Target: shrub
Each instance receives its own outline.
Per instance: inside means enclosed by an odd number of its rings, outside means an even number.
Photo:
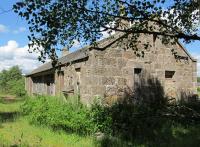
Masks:
[[[113,130],[112,129],[113,120],[112,119],[112,114],[109,108],[110,107],[105,107],[95,103],[96,104],[93,104],[90,111],[91,111],[90,116],[91,120],[94,125],[94,132],[102,132],[108,134],[112,134]]]
[[[141,142],[144,140],[155,140],[156,137],[158,142],[158,140],[157,135],[163,131],[166,127],[169,128],[168,125],[170,120],[167,120],[166,118],[158,116],[158,112],[151,113],[146,111],[141,111],[141,106],[139,107],[132,104],[122,103],[117,103],[109,107],[107,106],[102,106],[97,104],[93,105],[91,111],[91,118],[95,126],[95,131],[98,132],[102,132],[110,136],[113,136],[118,137],[124,140],[132,140]],[[159,138],[163,140],[165,139],[165,135]]]
[[[93,130],[93,124],[90,119],[90,114],[89,109],[81,105],[77,108],[72,105],[64,103],[53,97],[49,97],[39,96],[38,97],[30,99],[26,99],[28,100],[22,105],[21,109],[23,113],[24,114],[28,115],[29,118],[32,123],[42,125],[46,125],[51,127],[54,129],[62,129],[68,131],[72,131],[77,133],[84,134],[91,133]]]

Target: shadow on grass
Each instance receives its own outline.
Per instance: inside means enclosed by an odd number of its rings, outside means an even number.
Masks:
[[[158,134],[153,136],[155,137],[153,140],[149,138],[144,138],[129,140],[125,140],[119,137],[105,137],[100,141],[97,142],[99,147],[136,147],[140,146],[149,147],[198,147],[200,143],[200,126],[191,126],[187,128],[180,126],[178,127],[168,128],[164,128],[167,130],[158,132],[156,133]]]
[[[4,123],[5,122],[11,122],[15,121],[18,116],[19,116],[19,112],[0,112],[0,121]]]
[[[15,119],[19,116],[19,112],[15,110],[13,111],[14,110],[9,110],[10,107],[11,109],[12,105],[14,108],[14,105],[11,104],[14,104],[18,102],[25,100],[23,99],[16,98],[13,96],[1,96],[0,99],[0,104],[4,104],[2,105],[6,108],[8,107],[8,111],[7,109],[5,113],[5,111],[1,111],[1,107],[0,110],[0,122],[11,122],[15,121]]]

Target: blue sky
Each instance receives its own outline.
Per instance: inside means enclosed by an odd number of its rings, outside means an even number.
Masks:
[[[27,22],[21,18],[11,10],[14,3],[18,1],[16,0],[0,0],[1,1],[0,10],[0,70],[4,69],[8,69],[10,67],[14,65],[19,65],[22,69],[24,73],[30,72],[33,68],[35,68],[41,64],[37,59],[37,54],[29,54],[27,50],[28,50],[28,45],[27,47],[28,42],[27,35],[29,34]],[[196,41],[189,44],[184,44],[184,45],[189,52],[194,57],[198,59],[200,59],[200,41]],[[198,63],[198,72],[200,76],[200,63]],[[6,12],[2,12],[7,10],[11,11]]]

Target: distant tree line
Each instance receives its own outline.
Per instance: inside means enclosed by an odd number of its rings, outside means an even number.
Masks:
[[[26,93],[25,88],[25,84],[24,80],[25,80],[21,70],[19,67],[20,66],[14,66],[9,69],[7,70],[2,70],[0,73],[0,92],[2,93],[9,94],[13,94],[17,96],[24,96]]]

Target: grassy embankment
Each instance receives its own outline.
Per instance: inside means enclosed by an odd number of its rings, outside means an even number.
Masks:
[[[40,127],[32,125],[29,124],[27,118],[25,117],[20,116],[19,112],[20,110],[20,106],[23,102],[23,100],[5,100],[3,99],[4,95],[0,95],[0,116],[2,120],[0,124],[0,146],[42,146],[47,147],[45,146],[62,147],[71,147],[69,146],[76,147],[90,147],[94,146],[94,143],[92,137],[83,136],[79,136],[74,134],[68,134],[64,132],[61,131],[57,132],[59,131],[54,132],[54,131],[46,127]]]

